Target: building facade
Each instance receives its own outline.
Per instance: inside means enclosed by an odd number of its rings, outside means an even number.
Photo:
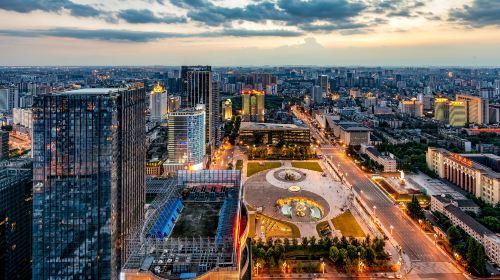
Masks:
[[[203,168],[205,159],[205,135],[206,113],[204,105],[199,105],[195,108],[189,108],[183,109],[170,113],[168,119],[168,142],[167,147],[168,155],[168,159],[164,164],[168,173],[180,169],[198,170]]]
[[[185,102],[183,102],[183,107],[188,108],[194,108],[199,104],[204,104],[206,112],[205,129],[206,153],[210,155],[215,150],[217,133],[217,125],[219,117],[218,104],[218,94],[219,96],[218,87],[214,92],[213,88],[212,71],[210,66],[181,66],[181,75]]]
[[[426,155],[427,161],[427,166],[432,170],[437,173],[439,177],[447,180],[464,190],[472,194],[490,204],[494,205],[500,201],[500,175],[498,167],[500,166],[500,157],[489,154],[455,154],[440,148],[429,147]]]
[[[125,88],[83,89],[57,93],[39,95],[34,98],[33,129],[33,279],[117,279],[119,271],[127,255],[125,240],[142,221],[144,214],[145,192],[145,130],[146,94],[142,84],[132,84]]]
[[[466,109],[466,115],[468,123],[483,124],[489,124],[489,99],[475,96],[461,95],[456,95],[456,101],[464,102]]]
[[[449,117],[449,100],[446,98],[435,98],[434,103],[434,119],[436,120],[444,123],[448,123]]]
[[[28,161],[20,166],[10,166],[10,163],[4,162],[0,164],[0,279],[31,279],[31,237],[32,227],[31,223],[32,217],[32,172],[31,165]]]
[[[448,122],[450,126],[455,127],[463,127],[466,125],[467,121],[467,111],[465,103],[461,101],[451,101],[449,104],[449,117]]]
[[[9,132],[7,131],[0,131],[0,161],[3,160],[8,159],[9,157]]]
[[[361,147],[360,151],[365,154],[369,156],[369,158],[381,165],[383,166],[383,171],[386,172],[397,172],[397,162],[395,158],[390,156],[382,155],[375,147],[368,145],[362,144]]]
[[[163,121],[161,120],[166,120],[168,109],[168,97],[167,92],[163,86],[157,83],[149,95],[149,99],[150,119],[152,122],[159,123]]]
[[[400,104],[400,113],[408,115],[414,117],[422,117],[423,115],[423,103],[415,98],[410,99],[412,100],[402,100]]]
[[[275,145],[281,143],[285,145],[310,145],[310,132],[309,128],[299,126],[292,124],[257,123],[249,122],[241,122],[239,130],[240,134],[239,138],[242,144],[247,145]]]
[[[226,120],[231,120],[233,115],[232,110],[232,103],[231,99],[226,99],[228,100],[224,101],[223,108],[223,119]]]
[[[244,121],[264,122],[265,104],[265,92],[256,90],[243,90],[241,94],[242,94],[242,117]]]

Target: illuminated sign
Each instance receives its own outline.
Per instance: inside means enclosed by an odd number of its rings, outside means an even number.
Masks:
[[[458,154],[451,153],[451,158],[460,163],[469,166],[467,167],[472,167],[473,162],[472,161],[472,160],[466,158]]]

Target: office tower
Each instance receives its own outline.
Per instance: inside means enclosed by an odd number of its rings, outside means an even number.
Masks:
[[[162,121],[162,120],[166,120],[167,115],[168,103],[168,96],[166,91],[164,87],[158,82],[150,93],[149,105],[150,111],[150,121],[158,123]]]
[[[456,95],[456,100],[464,102],[466,109],[466,122],[470,123],[481,124],[489,124],[489,101],[488,99],[475,96],[460,95]]]
[[[181,72],[183,91],[183,107],[188,108],[193,108],[200,104],[204,104],[207,116],[205,120],[205,137],[207,153],[209,155],[215,150],[216,136],[216,132],[217,128],[215,127],[216,121],[219,117],[219,112],[214,110],[218,104],[213,104],[218,102],[218,92],[214,92],[212,89],[213,84],[212,81],[212,71],[210,66],[181,66]]]
[[[265,92],[256,90],[242,90],[242,117],[244,121],[260,122],[264,122],[265,102]]]
[[[9,87],[0,89],[0,112],[9,113],[11,113],[12,109],[15,108],[19,107],[19,97],[18,90],[15,86],[11,86]]]
[[[145,129],[146,95],[143,84],[138,83],[122,88],[94,88],[39,95],[35,97],[33,111],[33,279],[117,279],[119,271],[128,254],[126,240],[141,222],[144,216],[145,190]]]
[[[330,93],[329,77],[326,75],[320,75],[318,79],[318,82],[321,89],[322,95],[323,97],[327,97],[325,96]]]
[[[322,93],[321,88],[320,86],[313,86],[311,90],[312,98],[312,103],[315,104],[319,104],[323,103],[323,97]]]
[[[167,148],[168,154],[168,159],[164,167],[170,172],[181,169],[197,170],[202,169],[204,165],[205,149],[205,133],[206,115],[205,106],[201,104],[193,108],[188,108],[180,109],[169,114],[168,121],[168,144]]]
[[[400,104],[400,112],[407,115],[415,117],[419,117],[423,116],[423,103],[415,98],[410,99],[412,100],[402,100]]]
[[[9,157],[9,132],[7,131],[0,131],[0,160],[8,159]]]
[[[496,98],[500,97],[500,79],[496,80],[494,82],[495,93],[494,96]]]
[[[495,104],[491,104],[489,107],[489,118],[490,124],[495,124],[500,123],[500,105]]]
[[[467,117],[466,106],[465,102],[461,101],[453,101],[449,102],[449,125],[453,127],[464,127],[467,122]]]
[[[211,122],[212,130],[209,136],[214,139],[211,141],[212,145],[211,150],[212,154],[220,144],[222,138],[220,132],[220,82],[217,74],[214,78],[212,86],[212,108],[210,111],[216,116],[209,117]]]
[[[446,98],[435,98],[434,103],[434,119],[442,122],[447,123],[449,119],[449,100]]]
[[[421,92],[419,95],[418,93],[417,100],[420,101],[423,105],[423,110],[427,111],[432,109],[431,103],[432,101],[432,96],[422,94]]]
[[[223,116],[224,120],[231,120],[232,116],[233,116],[232,111],[232,103],[231,99],[227,99],[224,103],[223,108]]]
[[[0,163],[0,279],[31,279],[31,262],[32,202],[31,198],[32,190],[32,169],[28,160],[18,161],[11,165],[9,161]]]
[[[168,99],[168,105],[167,112],[169,113],[173,112],[177,110],[181,107],[181,97],[179,96],[170,96]]]

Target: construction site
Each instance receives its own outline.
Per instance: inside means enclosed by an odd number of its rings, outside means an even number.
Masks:
[[[241,201],[242,191],[240,170],[209,170],[193,171],[179,170],[175,178],[147,178],[147,195],[154,198],[148,206],[144,222],[128,240],[129,250],[127,260],[121,273],[121,279],[238,279],[250,277],[250,259],[247,244],[248,220],[246,210]]]

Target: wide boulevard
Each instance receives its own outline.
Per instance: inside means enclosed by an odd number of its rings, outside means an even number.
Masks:
[[[320,132],[312,123],[310,116],[305,115],[294,108],[293,113],[302,120],[310,127],[312,135],[321,142],[321,149],[323,156],[328,157],[332,162],[338,166],[340,172],[345,174],[345,180],[349,182],[365,203],[374,212],[376,217],[386,229],[392,228],[392,236],[401,247],[403,251],[411,260],[411,270],[407,277],[409,279],[432,278],[437,279],[466,279],[455,266],[452,260],[434,244],[433,235],[427,235],[413,221],[408,218],[394,202],[390,199],[369,179],[369,175],[362,171],[350,158],[345,155],[344,149],[340,146],[335,146],[327,139]]]

